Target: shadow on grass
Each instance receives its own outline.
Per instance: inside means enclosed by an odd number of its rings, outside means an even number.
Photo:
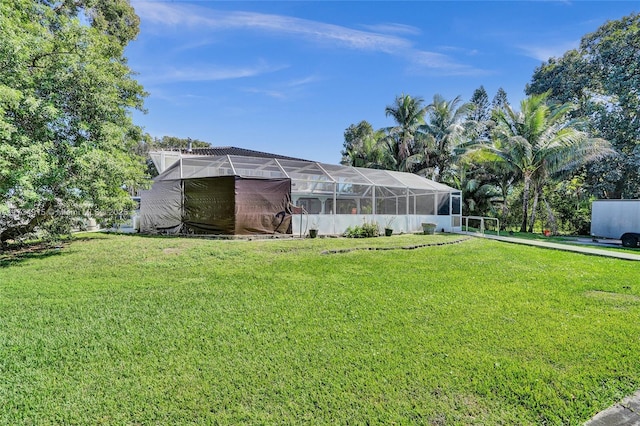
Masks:
[[[35,259],[42,259],[53,256],[58,256],[62,254],[63,245],[56,245],[50,244],[36,243],[32,244],[12,247],[0,251],[0,268],[4,268],[17,265],[25,261]]]
[[[115,236],[133,238],[140,238],[163,239],[172,239],[184,237],[198,237],[198,235],[182,234],[146,234],[135,232],[104,231],[98,232],[89,232],[85,233],[83,232],[74,234],[74,241],[81,240],[87,240],[104,238],[108,238],[108,236]]]

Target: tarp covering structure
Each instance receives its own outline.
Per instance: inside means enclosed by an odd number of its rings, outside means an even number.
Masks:
[[[237,176],[221,176],[187,179],[157,180],[149,191],[142,193],[140,216],[140,231],[144,233],[234,235],[272,234],[276,233],[291,234],[291,216],[285,213],[291,201],[291,181],[287,179],[267,179],[245,178]]]
[[[194,152],[163,151],[149,153],[160,172],[149,194],[141,194],[141,232],[247,234],[270,233],[304,233],[313,226],[322,234],[340,235],[350,226],[360,225],[365,221],[378,223],[380,227],[391,227],[396,232],[416,232],[422,230],[421,223],[435,223],[438,230],[448,232],[461,230],[461,191],[415,174],[328,164],[283,157],[236,155],[198,155]],[[268,182],[287,182],[289,189],[270,189]],[[291,214],[295,211],[308,214]]]

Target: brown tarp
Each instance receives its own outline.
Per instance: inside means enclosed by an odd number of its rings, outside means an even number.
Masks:
[[[140,219],[140,232],[154,234],[160,233],[171,234],[177,234],[181,232],[182,224],[182,189],[180,180],[169,180],[165,181],[156,181],[150,190],[141,192]]]
[[[250,179],[237,177],[235,184],[235,235],[268,234],[278,233],[291,234],[291,215],[287,213],[291,197],[291,179]]]
[[[156,181],[150,190],[143,193],[141,199],[141,226],[140,231],[144,233],[242,235],[265,234],[291,234],[291,216],[288,210],[291,198],[291,181],[287,179],[271,179],[243,178],[236,176],[221,176],[178,180]]]
[[[235,176],[223,176],[221,177],[212,177],[189,179],[183,180],[184,194],[183,218],[186,233],[201,234],[216,234],[233,235],[235,230],[234,205],[235,201]]]

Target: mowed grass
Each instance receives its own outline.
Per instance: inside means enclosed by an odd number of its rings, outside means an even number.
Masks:
[[[437,425],[462,424],[578,424],[640,387],[640,267],[638,263],[476,239],[409,250],[363,250],[323,255],[326,250],[374,247],[388,248],[449,242],[462,238],[454,235],[409,235],[363,240],[344,239],[233,241],[90,234],[48,252],[0,258],[0,424],[426,424]]]

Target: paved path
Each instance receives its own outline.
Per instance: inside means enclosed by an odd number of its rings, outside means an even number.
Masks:
[[[635,393],[635,394],[624,399],[619,403],[599,413],[583,425],[586,426],[640,426],[640,391]]]
[[[640,261],[640,254],[599,249],[598,248],[551,242],[510,237],[490,235],[486,234],[484,235],[473,233],[462,232],[462,234],[473,235],[478,237],[519,244],[535,246],[552,249],[576,252],[585,254],[616,258],[621,259],[635,261]]]

